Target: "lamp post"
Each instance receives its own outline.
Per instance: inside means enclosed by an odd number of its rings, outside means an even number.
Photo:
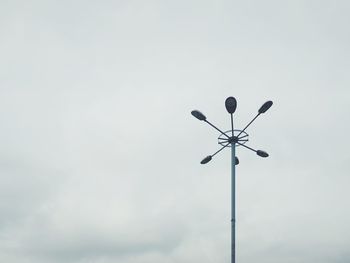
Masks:
[[[218,138],[218,142],[222,147],[217,151],[213,154],[206,157],[199,163],[205,164],[212,160],[212,158],[226,147],[231,147],[231,263],[235,263],[236,254],[235,247],[235,223],[236,219],[235,204],[235,166],[239,164],[239,160],[236,156],[236,147],[241,146],[254,152],[259,156],[265,158],[269,156],[265,151],[260,150],[256,150],[246,145],[249,136],[245,131],[254,121],[257,117],[264,113],[272,106],[273,102],[269,101],[266,102],[259,108],[258,113],[242,130],[234,130],[233,114],[236,110],[237,106],[237,100],[233,97],[228,97],[225,101],[225,106],[227,111],[230,115],[231,123],[231,130],[224,132],[208,121],[204,114],[197,110],[194,110],[190,113],[196,118],[207,123],[219,132],[220,132],[220,136]]]

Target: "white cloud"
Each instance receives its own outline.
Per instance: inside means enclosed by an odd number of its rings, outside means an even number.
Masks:
[[[349,84],[348,69],[349,39],[347,3],[343,1],[296,1],[288,3],[279,1],[234,3],[226,1],[154,1],[145,3],[138,1],[59,1],[3,1],[0,19],[0,86],[0,157],[0,260],[4,262],[24,263],[41,262],[119,262],[128,263],[227,262],[230,254],[229,153],[225,152],[206,166],[198,165],[201,158],[217,150],[216,131],[191,118],[190,111],[195,108],[202,110],[212,121],[225,130],[230,127],[223,103],[227,96],[236,96],[238,103],[235,127],[242,128],[265,100],[272,99],[275,105],[249,128],[251,146],[269,151],[270,159],[258,159],[253,153],[237,149],[241,162],[237,169],[237,248],[239,261],[252,262],[347,262],[349,258],[347,232],[350,215],[347,211],[349,158],[347,151]]]

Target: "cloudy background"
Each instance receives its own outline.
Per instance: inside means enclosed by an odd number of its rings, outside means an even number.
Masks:
[[[248,263],[350,262],[349,153],[350,75],[350,5],[348,1],[323,0],[267,1],[186,0],[168,1],[105,0],[101,1],[0,0],[0,261],[15,263],[59,263],[64,262],[97,263],[228,263],[230,254],[230,155],[228,150],[204,167],[198,163],[203,157],[216,151],[218,133],[190,116],[191,109],[200,109],[216,124],[223,129],[229,129],[229,117],[224,108],[225,97],[234,96],[238,99],[236,127],[241,128],[254,116],[262,103],[270,99],[274,101],[273,107],[249,128],[250,146],[268,151],[271,157],[263,159],[244,149],[238,148],[237,154],[241,162],[237,169],[237,261]]]

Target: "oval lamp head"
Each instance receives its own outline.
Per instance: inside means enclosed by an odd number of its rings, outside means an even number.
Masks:
[[[237,106],[237,102],[235,98],[233,97],[229,97],[225,100],[225,104],[226,110],[229,112],[227,113],[233,114],[235,111]]]
[[[199,111],[198,110],[194,110],[190,112],[192,113],[191,114],[198,119],[202,121],[206,120],[206,116]]]
[[[210,155],[206,157],[199,163],[204,164],[205,164],[212,160],[212,156]]]
[[[269,154],[264,151],[260,150],[256,150],[258,151],[256,152],[258,156],[259,154],[260,157],[264,157],[265,158],[269,156]]]
[[[238,165],[239,163],[239,161],[238,157],[235,157],[235,165]]]
[[[272,106],[273,102],[272,101],[268,101],[264,103],[260,108],[258,112],[261,114],[264,113]]]

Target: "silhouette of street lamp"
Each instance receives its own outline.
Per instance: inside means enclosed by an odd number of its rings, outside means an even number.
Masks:
[[[246,145],[249,136],[245,131],[254,121],[258,116],[264,113],[272,106],[273,102],[269,101],[266,102],[259,108],[258,113],[242,130],[235,130],[233,123],[233,115],[236,110],[237,106],[237,100],[233,97],[228,97],[225,101],[225,106],[227,111],[230,115],[231,121],[231,130],[224,132],[208,121],[204,114],[197,110],[193,110],[191,113],[194,117],[201,121],[204,121],[215,129],[220,132],[220,136],[218,138],[218,143],[223,146],[217,151],[211,155],[209,155],[203,159],[200,163],[205,164],[211,161],[213,157],[227,147],[231,147],[231,263],[235,263],[235,197],[235,166],[239,164],[239,160],[235,154],[235,147],[241,146],[254,152],[259,156],[265,158],[269,156],[268,153],[262,150],[256,150]]]

